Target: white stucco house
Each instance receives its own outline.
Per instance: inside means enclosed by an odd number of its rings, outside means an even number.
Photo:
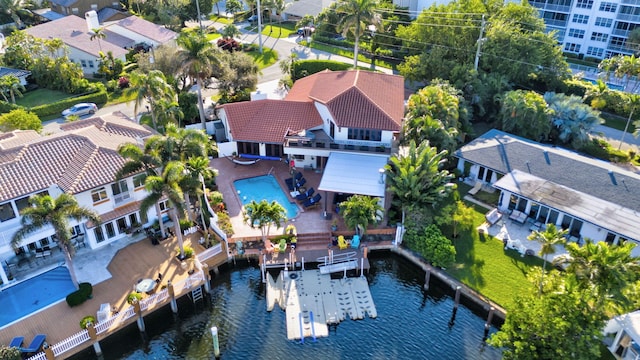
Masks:
[[[80,65],[85,75],[92,75],[97,71],[100,59],[100,52],[105,53],[111,52],[115,58],[126,61],[126,54],[137,44],[143,43],[149,46],[155,47],[165,44],[175,44],[177,33],[143,19],[133,16],[115,22],[100,24],[96,11],[90,11],[85,14],[85,19],[75,15],[70,15],[23,30],[34,37],[45,39],[61,39],[65,45],[70,60]],[[92,29],[103,28],[105,39],[91,39],[93,33]]]
[[[116,151],[122,143],[141,143],[155,132],[149,128],[137,124],[121,113],[113,114],[60,125],[62,131],[53,135],[43,136],[34,131],[16,131],[0,134],[0,185],[0,261],[4,262],[16,255],[16,251],[11,244],[12,237],[20,227],[20,210],[27,206],[30,195],[47,193],[55,197],[63,192],[72,194],[79,204],[95,211],[100,215],[102,223],[98,226],[89,222],[77,222],[70,220],[73,235],[82,240],[86,246],[96,249],[126,236],[126,231],[133,224],[151,224],[158,218],[154,208],[144,215],[139,211],[140,202],[148,194],[144,188],[144,174],[137,174],[116,182],[114,176],[126,161]],[[34,253],[47,247],[52,248],[56,247],[53,227],[45,227],[25,238],[18,247],[18,252]],[[0,277],[4,284],[8,283],[7,274],[0,265]],[[166,204],[162,203],[161,210],[168,211]]]
[[[550,223],[569,230],[569,240],[580,242],[585,238],[614,244],[629,241],[640,244],[640,175],[610,163],[584,156],[568,150],[538,143],[494,129],[489,131],[453,153],[458,160],[458,168],[469,183],[479,182],[496,189],[500,192],[498,209],[506,214],[515,211],[523,213],[527,221],[544,225]],[[640,245],[632,251],[634,256],[640,256]]]
[[[369,195],[384,198],[384,179],[381,170],[388,161],[394,141],[401,129],[404,113],[404,79],[400,76],[359,70],[343,71],[331,71],[327,70],[298,80],[283,100],[265,99],[221,105],[218,112],[224,132],[224,139],[218,139],[218,146],[222,156],[238,155],[252,158],[261,157],[266,159],[287,161],[292,167],[313,169],[324,174],[318,190],[340,193]]]
[[[0,67],[0,77],[12,75],[16,77],[20,80],[20,84],[23,86],[27,86],[27,77],[31,75],[31,72],[27,70],[17,69],[5,67]]]

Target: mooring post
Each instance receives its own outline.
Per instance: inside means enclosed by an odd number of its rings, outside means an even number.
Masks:
[[[177,303],[175,297],[175,291],[173,285],[170,280],[167,283],[167,287],[168,293],[171,299],[171,308],[173,312],[174,313],[178,313]]]
[[[368,247],[366,246],[364,246],[363,251],[363,258],[367,258],[368,254]]]
[[[143,332],[145,331],[145,325],[140,304],[138,300],[136,299],[133,300],[133,305],[135,313],[138,315],[137,324],[140,331]]]
[[[495,310],[495,307],[491,306],[488,314],[486,323],[485,324],[485,330],[489,330]]]
[[[102,351],[99,343],[97,340],[97,332],[92,322],[88,322],[90,323],[87,323],[87,331],[90,338],[93,342],[93,346],[97,356],[101,356],[102,355]],[[52,354],[53,354],[52,348],[51,350]]]
[[[261,270],[262,282],[264,283],[268,282],[266,280],[266,268],[265,264],[266,260],[266,255],[264,259],[264,260],[261,265]]]
[[[208,293],[212,292],[211,291],[211,286],[210,284],[211,278],[208,265],[206,263],[202,265],[202,269],[204,278],[204,283],[205,291]]]
[[[45,356],[47,360],[55,360],[55,355],[51,346],[46,342],[44,342],[43,345],[43,349],[45,353]],[[101,355],[97,353],[98,357],[99,356]]]
[[[426,269],[425,277],[424,290],[429,290],[430,283],[431,269],[429,268]]]
[[[213,344],[214,356],[217,358],[221,357],[220,356],[219,342],[218,335],[218,330],[216,326],[214,326],[210,328],[213,340]]]
[[[301,258],[302,264],[301,263],[302,267],[301,271],[302,270],[303,271],[305,270],[304,263],[305,265],[304,261],[304,257]]]
[[[454,309],[458,310],[457,309],[459,304],[460,296],[461,286],[457,286],[456,289],[454,304]]]
[[[361,258],[361,273],[360,277],[361,277],[365,276],[363,275],[364,267],[364,258]]]

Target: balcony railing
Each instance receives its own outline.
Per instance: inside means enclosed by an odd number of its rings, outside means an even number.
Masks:
[[[626,21],[637,23],[640,22],[640,15],[625,14],[619,13],[616,18],[617,20],[621,20]]]
[[[612,35],[614,35],[624,37],[628,37],[628,36],[630,32],[629,30],[615,29],[612,30]]]
[[[285,147],[296,148],[304,148],[325,149],[329,151],[334,150],[361,152],[367,152],[383,154],[391,154],[391,148],[384,146],[373,146],[349,144],[342,144],[327,140],[302,140],[298,138],[285,140]]]
[[[114,201],[116,205],[121,205],[125,203],[130,202],[132,199],[131,193],[127,191],[128,192],[123,192],[114,196]]]

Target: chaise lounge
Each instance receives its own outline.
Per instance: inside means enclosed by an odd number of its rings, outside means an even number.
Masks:
[[[509,219],[519,223],[520,224],[524,224],[526,221],[528,216],[527,215],[527,214],[517,210],[513,210],[509,217]]]
[[[301,181],[303,177],[302,173],[298,172],[299,173],[296,173],[294,177],[285,179],[285,182],[290,191],[294,191],[294,185],[295,185]]]
[[[24,342],[24,337],[20,336],[16,337],[14,337],[11,341],[9,345],[9,347],[12,347],[21,348]]]
[[[305,201],[314,194],[315,191],[313,187],[312,187],[309,189],[304,193],[298,195],[294,198],[298,201],[303,202]]]
[[[306,200],[303,204],[303,205],[305,209],[318,205],[320,200],[322,198],[320,194],[316,194],[315,196],[311,198]]]
[[[20,348],[21,353],[36,353],[40,351],[46,339],[46,335],[42,334],[37,334],[33,339],[27,348]]]

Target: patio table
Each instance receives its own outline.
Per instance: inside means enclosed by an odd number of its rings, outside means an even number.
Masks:
[[[148,293],[154,289],[157,283],[156,283],[154,279],[146,278],[147,279],[142,279],[136,286],[136,291],[142,293]]]

